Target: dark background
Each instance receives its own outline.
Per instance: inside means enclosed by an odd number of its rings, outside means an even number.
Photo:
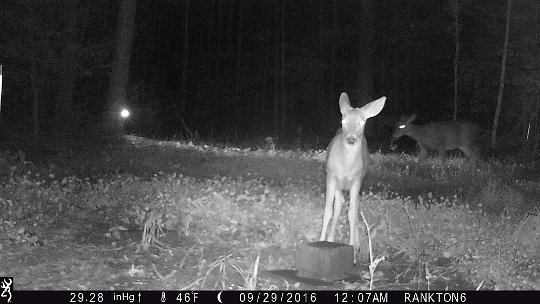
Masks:
[[[138,0],[127,103],[133,114],[126,124],[126,131],[161,138],[197,136],[202,139],[229,140],[250,140],[278,135],[283,142],[293,142],[297,137],[323,147],[339,126],[338,100],[340,92],[347,91],[354,105],[359,106],[382,96],[388,96],[385,108],[373,121],[367,135],[377,140],[388,140],[394,123],[401,114],[418,112],[417,124],[432,120],[452,119],[454,92],[455,24],[450,1],[418,0],[309,1],[305,0],[262,1],[256,0],[191,0],[186,8],[186,1],[164,0]],[[70,104],[69,112],[74,116],[73,132],[79,135],[89,131],[104,116],[120,1],[104,0],[57,1],[53,0],[2,0],[0,7],[0,62],[3,66],[3,86],[0,122],[2,137],[11,135],[43,137],[54,133],[63,118],[61,105]],[[459,19],[460,50],[458,64],[458,118],[477,122],[488,131],[492,126],[499,87],[507,0],[461,0]],[[540,0],[514,0],[512,5],[507,70],[498,137],[507,137],[513,145],[522,141],[530,123],[536,121],[539,112],[540,64]],[[181,107],[183,58],[188,62],[185,77],[185,104]],[[186,11],[188,32],[184,33]]]

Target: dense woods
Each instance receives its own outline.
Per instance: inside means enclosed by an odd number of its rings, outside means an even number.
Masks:
[[[540,2],[531,0],[470,0],[298,1],[210,0],[192,1],[113,1],[5,0],[0,8],[0,62],[3,66],[2,111],[0,115],[1,132],[11,134],[16,130],[37,138],[59,131],[68,136],[78,136],[94,128],[104,120],[116,120],[110,94],[125,94],[110,88],[110,77],[115,74],[119,38],[127,38],[117,32],[125,3],[132,2],[136,12],[129,73],[122,85],[127,95],[123,102],[134,114],[126,125],[129,131],[156,137],[180,136],[222,140],[248,140],[278,135],[284,143],[299,138],[324,144],[339,126],[338,96],[345,90],[354,105],[359,106],[383,95],[388,97],[387,106],[367,130],[369,137],[387,140],[394,122],[403,114],[418,113],[418,122],[448,119],[469,120],[478,123],[496,138],[498,146],[513,146],[527,152],[538,151],[540,128],[538,122],[540,91]]]

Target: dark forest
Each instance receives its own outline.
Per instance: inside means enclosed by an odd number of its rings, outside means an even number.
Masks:
[[[540,120],[540,0],[25,0],[0,0],[0,303],[12,287],[14,302],[47,297],[53,302],[72,301],[110,303],[129,299],[140,303],[191,302],[223,303],[296,302],[300,303],[367,302],[493,302],[493,298],[529,303],[539,292],[505,293],[500,290],[540,290]]]
[[[531,0],[405,1],[396,0],[330,1],[254,1],[250,0],[160,1],[130,1],[135,14],[128,80],[123,84],[124,96],[115,101],[134,113],[125,124],[126,131],[159,138],[196,136],[200,138],[222,140],[247,140],[276,135],[285,143],[301,135],[308,142],[326,143],[339,127],[338,97],[341,92],[347,92],[356,106],[362,105],[381,96],[388,97],[387,106],[365,131],[368,137],[386,141],[399,115],[417,113],[419,123],[434,120],[468,120],[480,124],[488,132],[492,132],[499,97],[501,106],[496,128],[500,145],[520,146],[531,140],[538,147],[540,36],[540,3]],[[105,120],[117,119],[115,107],[106,107],[121,7],[118,1],[42,1],[8,0],[1,6],[0,61],[3,67],[2,111],[0,118],[2,132],[12,135],[14,130],[37,137],[61,130],[75,136],[87,132]],[[507,19],[509,23],[507,50],[504,44]],[[501,86],[501,72],[504,68],[505,75]],[[503,67],[502,60],[504,52],[507,56]]]

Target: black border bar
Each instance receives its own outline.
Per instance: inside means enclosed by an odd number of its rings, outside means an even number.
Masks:
[[[41,291],[11,290],[11,303],[44,303],[48,302],[57,303],[182,303],[222,303],[226,304],[233,303],[346,303],[354,304],[359,303],[469,303],[502,302],[536,303],[540,297],[540,291],[378,291],[332,291],[310,290],[268,291],[210,291],[204,290],[182,291],[167,291],[105,290],[53,291]],[[7,303],[7,297],[0,297],[0,303]]]

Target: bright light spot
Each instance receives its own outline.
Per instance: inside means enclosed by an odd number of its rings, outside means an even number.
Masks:
[[[120,113],[121,117],[123,118],[127,118],[130,114],[129,110],[125,109],[123,109]]]
[[[405,125],[400,125],[398,128],[402,129],[405,128]]]
[[[342,125],[345,125],[347,123],[346,119],[342,119],[342,122],[341,120]]]

